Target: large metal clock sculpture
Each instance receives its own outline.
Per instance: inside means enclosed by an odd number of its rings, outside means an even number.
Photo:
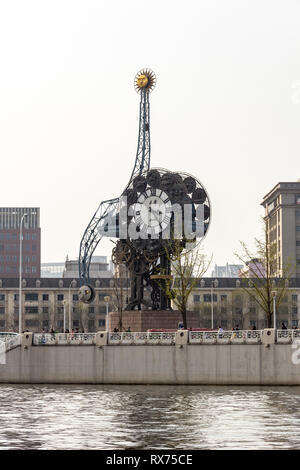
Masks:
[[[171,258],[175,239],[180,239],[180,246],[184,249],[193,246],[206,235],[210,221],[210,202],[206,191],[201,183],[195,177],[183,172],[177,173],[159,168],[150,169],[150,111],[149,95],[156,83],[155,74],[149,69],[143,69],[136,75],[134,83],[135,89],[141,96],[139,133],[137,153],[134,167],[128,184],[120,197],[102,202],[96,212],[85,232],[80,244],[79,263],[79,270],[83,285],[80,289],[80,300],[89,303],[94,299],[94,290],[89,284],[89,266],[92,254],[103,236],[115,236],[119,238],[112,253],[112,261],[117,264],[125,264],[130,274],[131,295],[127,306],[127,310],[142,309],[164,310],[171,308],[170,301],[157,281],[158,277],[162,281],[171,274]],[[151,290],[151,301],[144,299],[145,287]]]

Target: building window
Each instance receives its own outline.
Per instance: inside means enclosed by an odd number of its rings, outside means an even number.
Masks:
[[[36,244],[32,244],[32,252],[36,252]]]
[[[5,301],[5,295],[4,294],[0,294],[0,301]]]
[[[256,307],[250,307],[249,310],[251,314],[256,314]]]
[[[36,233],[32,233],[32,240],[37,240],[37,234]]]
[[[42,296],[43,301],[49,301],[49,295],[47,294],[43,294],[43,298]]]
[[[204,294],[203,297],[204,302],[211,302],[211,294]],[[215,294],[213,294],[213,302],[217,302],[217,295]]]
[[[90,307],[89,308],[89,313],[92,314],[94,313],[94,307],[92,306]]]
[[[30,306],[26,306],[25,309],[25,313],[28,314],[38,314],[38,307]]]
[[[35,327],[39,326],[39,321],[37,320],[28,319],[30,320],[25,320],[25,326],[28,327]]]
[[[48,314],[49,312],[49,307],[43,307],[43,312],[44,314]]]
[[[26,266],[25,269],[25,273],[30,273],[31,272],[30,267],[31,266]]]
[[[194,303],[199,302],[200,302],[200,295],[194,295],[193,298]]]
[[[242,308],[238,307],[236,307],[235,310],[235,314],[238,315],[242,315]]]
[[[38,301],[38,294],[36,293],[26,293],[25,296],[25,301]]]
[[[95,320],[89,320],[88,323],[88,327],[89,331],[93,330],[95,326],[94,321]]]
[[[30,240],[30,233],[26,233],[25,236],[25,238],[27,241]]]
[[[63,326],[63,320],[57,320],[56,324],[57,322],[57,327],[60,328],[64,327]]]
[[[296,262],[297,265],[300,265],[300,259],[297,259]]]
[[[298,301],[298,297],[297,294],[293,294],[292,297],[292,302],[297,302]]]
[[[296,225],[296,231],[300,231],[300,225]]]
[[[48,325],[48,320],[43,320],[42,323],[42,327],[44,328],[48,328],[49,324]]]
[[[106,306],[99,306],[99,313],[106,313]]]
[[[1,328],[5,328],[5,320],[0,320],[0,326]]]
[[[292,327],[295,327],[293,328],[298,327],[298,320],[292,320]]]
[[[256,320],[250,320],[250,327],[256,326]]]
[[[73,294],[73,302],[78,302],[79,301],[79,297],[78,294]]]
[[[299,217],[300,215],[300,210],[296,210],[295,213],[296,213],[296,217]]]
[[[0,309],[0,314],[5,314],[5,307],[1,306]]]
[[[227,295],[223,294],[222,296],[221,294],[221,302],[227,301]]]
[[[100,319],[98,322],[98,326],[100,327],[104,327],[105,325],[105,319]]]
[[[32,266],[32,273],[36,273],[37,271],[36,266]]]
[[[14,294],[14,301],[19,301],[19,294]]]
[[[298,314],[298,307],[297,306],[293,306],[292,309],[292,314],[294,315]]]
[[[32,258],[32,262],[35,263],[36,263],[37,260],[36,257],[37,259],[36,255],[33,255]]]
[[[227,308],[225,307],[221,307],[221,313],[222,315],[226,315],[227,313]]]
[[[79,326],[79,320],[73,320],[73,327],[78,328]]]
[[[296,246],[300,246],[300,241],[296,241]]]
[[[64,295],[62,294],[58,294],[57,297],[57,301],[63,301],[64,299]]]
[[[64,312],[64,307],[57,307],[57,313],[59,314],[63,314]]]

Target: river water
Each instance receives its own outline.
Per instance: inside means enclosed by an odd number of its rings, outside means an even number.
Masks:
[[[300,387],[174,386],[150,386],[34,385],[12,385],[0,384],[0,449],[182,449],[300,449]]]

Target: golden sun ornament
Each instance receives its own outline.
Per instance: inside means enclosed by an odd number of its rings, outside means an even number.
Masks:
[[[136,75],[134,81],[134,86],[137,93],[141,93],[143,91],[150,93],[154,88],[156,84],[156,77],[154,73],[151,69],[146,68],[139,71]]]

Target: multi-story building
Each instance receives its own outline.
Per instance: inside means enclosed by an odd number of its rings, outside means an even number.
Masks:
[[[117,304],[114,278],[91,279],[90,283],[94,286],[96,295],[94,301],[90,304],[84,304],[79,301],[78,295],[79,279],[40,278],[42,279],[24,279],[22,286],[22,330],[27,329],[34,332],[53,329],[61,333],[63,329],[65,311],[66,327],[93,332],[105,329],[107,306],[109,312],[115,310]],[[205,278],[197,283],[190,296],[187,310],[199,313],[198,327],[205,328],[211,328],[212,320],[215,328],[231,329],[237,325],[241,329],[250,329],[255,325],[257,329],[264,329],[267,325],[266,315],[255,301],[241,287],[242,280],[238,278]],[[0,331],[18,331],[19,294],[18,285],[18,279],[0,279]],[[289,285],[282,303],[277,310],[277,326],[281,328],[282,322],[291,329],[300,326],[300,278],[289,279]],[[124,308],[128,300],[129,291],[124,287]],[[106,296],[110,297],[108,305],[105,300]],[[139,315],[138,311],[130,313]],[[131,325],[124,325],[125,329]]]
[[[114,309],[114,288],[112,279],[91,280],[90,284],[95,287],[95,300],[90,304],[83,304],[78,298],[79,279],[68,279],[50,278],[32,279],[28,278],[22,280],[22,330],[28,329],[35,332],[44,330],[49,332],[52,328],[58,332],[63,332],[64,314],[66,321],[66,328],[83,330],[92,332],[105,329],[106,312],[107,306],[104,297],[109,296],[108,310]],[[18,331],[19,298],[18,279],[0,279],[0,331]]]
[[[229,278],[227,277],[232,277],[234,278],[239,276],[239,273],[243,267],[243,265],[231,264],[226,263],[226,265],[225,266],[221,266],[215,265],[213,270],[211,274],[211,277],[224,277]]]
[[[23,222],[22,266],[23,276],[27,278],[40,278],[41,239],[40,218],[40,208],[0,208],[0,276],[7,278],[16,278],[19,272],[20,252],[20,225],[23,214],[27,214]]]
[[[277,269],[272,275],[282,277],[284,265],[291,265],[292,276],[300,278],[300,180],[297,182],[279,182],[263,199],[262,205],[265,209],[265,218],[267,225],[267,231],[270,242],[276,243],[277,255]]]
[[[90,265],[89,270],[89,277],[97,279],[98,278],[109,278],[113,277],[112,267],[112,263],[108,263],[106,256],[92,256]],[[67,257],[65,264],[65,268],[63,272],[63,278],[75,278],[79,277],[79,267],[78,260],[69,260]]]

